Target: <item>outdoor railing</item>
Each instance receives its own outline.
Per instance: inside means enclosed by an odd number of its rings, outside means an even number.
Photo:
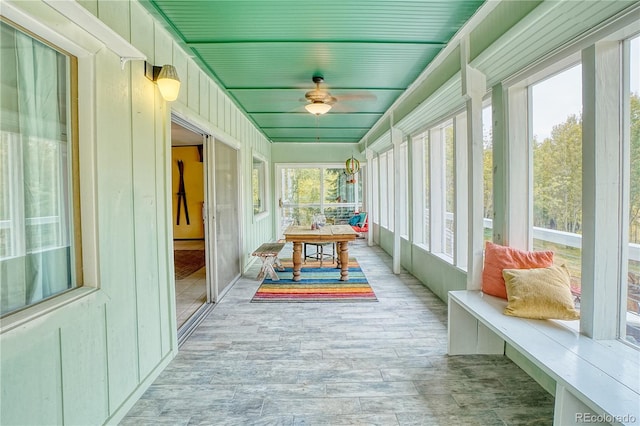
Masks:
[[[302,225],[311,223],[311,219],[314,214],[324,213],[327,223],[342,224],[346,224],[353,215],[356,210],[359,211],[360,204],[352,203],[326,203],[322,205],[318,203],[291,205],[286,203],[282,205],[280,224],[281,232],[288,226],[292,224],[297,224]]]

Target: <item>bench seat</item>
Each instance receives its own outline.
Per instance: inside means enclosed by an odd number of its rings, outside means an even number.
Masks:
[[[285,244],[277,242],[275,243],[264,243],[253,252],[252,255],[260,258],[262,262],[261,269],[256,279],[261,280],[268,274],[273,281],[278,281],[279,277],[274,269],[276,268],[280,271],[284,271],[284,268],[279,259],[278,256]]]
[[[554,425],[595,424],[619,424],[640,425],[640,356],[638,352],[617,341],[597,341],[580,334],[561,321],[524,319],[504,315],[503,311],[507,304],[506,300],[487,295],[479,291],[453,291],[449,293],[448,355],[479,354],[504,354],[506,342],[528,359],[556,382]],[[605,421],[601,423],[594,423],[593,419]]]

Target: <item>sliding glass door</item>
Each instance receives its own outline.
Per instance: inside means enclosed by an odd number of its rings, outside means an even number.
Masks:
[[[240,276],[241,270],[240,245],[239,192],[239,183],[238,150],[216,139],[215,144],[214,161],[215,215],[214,219],[215,225],[215,241],[216,251],[215,262],[216,284],[214,292],[214,302],[218,300],[236,279]]]

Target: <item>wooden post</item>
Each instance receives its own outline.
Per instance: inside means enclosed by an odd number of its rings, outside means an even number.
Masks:
[[[462,91],[467,100],[466,104],[467,110],[467,160],[468,164],[467,185],[468,196],[466,205],[468,213],[467,229],[468,233],[467,259],[463,259],[467,262],[467,290],[479,290],[481,286],[481,280],[483,264],[483,243],[484,239],[483,196],[484,191],[483,178],[483,143],[482,120],[482,99],[486,92],[486,77],[479,71],[469,66],[468,37],[461,41],[462,79]]]

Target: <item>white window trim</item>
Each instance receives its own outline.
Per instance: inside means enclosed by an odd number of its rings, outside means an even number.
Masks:
[[[394,149],[387,151],[387,198],[386,203],[388,215],[388,230],[394,233],[395,227],[395,211],[394,206],[396,206],[395,198],[397,181],[395,183],[395,175],[397,168],[396,166]]]
[[[253,172],[253,160],[256,159],[262,162],[262,182],[260,182],[262,191],[263,201],[263,210],[257,213],[253,213],[253,221],[258,222],[270,216],[270,212],[269,205],[270,195],[269,172],[268,161],[262,154],[252,151],[252,174]],[[251,199],[252,212],[253,210],[253,198]],[[253,185],[251,184],[252,193],[251,191],[252,197],[253,197]]]
[[[469,191],[468,178],[469,169],[468,152],[468,143],[467,114],[464,112],[454,117],[454,176],[455,198],[454,209],[455,213],[454,228],[454,256],[455,266],[462,270],[467,271],[469,238],[468,229],[469,229],[468,222]]]
[[[380,219],[380,226],[385,229],[388,229],[389,225],[388,193],[388,162],[387,158],[388,156],[387,151],[378,155],[379,171],[379,181]]]
[[[398,187],[399,191],[400,209],[400,225],[397,227],[401,237],[408,240],[409,238],[409,218],[408,214],[409,200],[409,181],[408,177],[409,165],[409,158],[408,156],[409,144],[406,139],[400,144],[398,160],[400,165],[399,173],[400,179]]]
[[[623,38],[621,55],[622,63],[622,102],[623,108],[622,113],[622,138],[620,176],[621,181],[620,196],[621,201],[620,208],[621,215],[620,222],[620,234],[619,239],[622,243],[620,249],[620,275],[618,280],[619,286],[619,302],[618,309],[619,313],[617,334],[622,341],[627,343],[626,339],[622,338],[626,335],[627,317],[628,278],[630,250],[628,213],[630,208],[631,176],[631,114],[630,107],[631,77],[628,71],[631,69],[631,53],[630,48],[631,40],[638,37],[640,43],[640,28],[636,28],[638,32],[632,35],[625,34]],[[638,349],[635,345],[633,349]]]
[[[412,150],[411,154],[412,172],[412,224],[413,228],[412,237],[414,244],[428,251],[428,245],[425,239],[425,229],[427,226],[424,222],[424,212],[429,200],[425,200],[423,189],[425,172],[424,165],[424,137],[428,133],[424,132],[411,138],[411,146]]]
[[[430,192],[430,227],[429,250],[435,254],[444,252],[443,242],[443,238],[445,223],[446,202],[444,190],[445,180],[443,163],[444,159],[444,148],[442,140],[442,136],[443,132],[440,126],[429,129],[429,138],[430,142],[429,146]]]
[[[620,161],[623,144],[621,130],[622,117],[618,105],[622,105],[621,88],[622,68],[620,42],[605,41],[594,45],[583,51],[583,185],[583,230],[582,243],[583,261],[582,265],[581,332],[595,339],[616,339],[619,323],[619,305],[618,296],[621,260],[622,256],[620,242],[622,214],[611,214],[610,209],[622,205]]]
[[[380,224],[380,189],[379,184],[380,180],[379,171],[379,157],[375,154],[371,159],[371,165],[372,165],[370,173],[371,173],[372,203],[370,223],[370,227],[375,223]]]

